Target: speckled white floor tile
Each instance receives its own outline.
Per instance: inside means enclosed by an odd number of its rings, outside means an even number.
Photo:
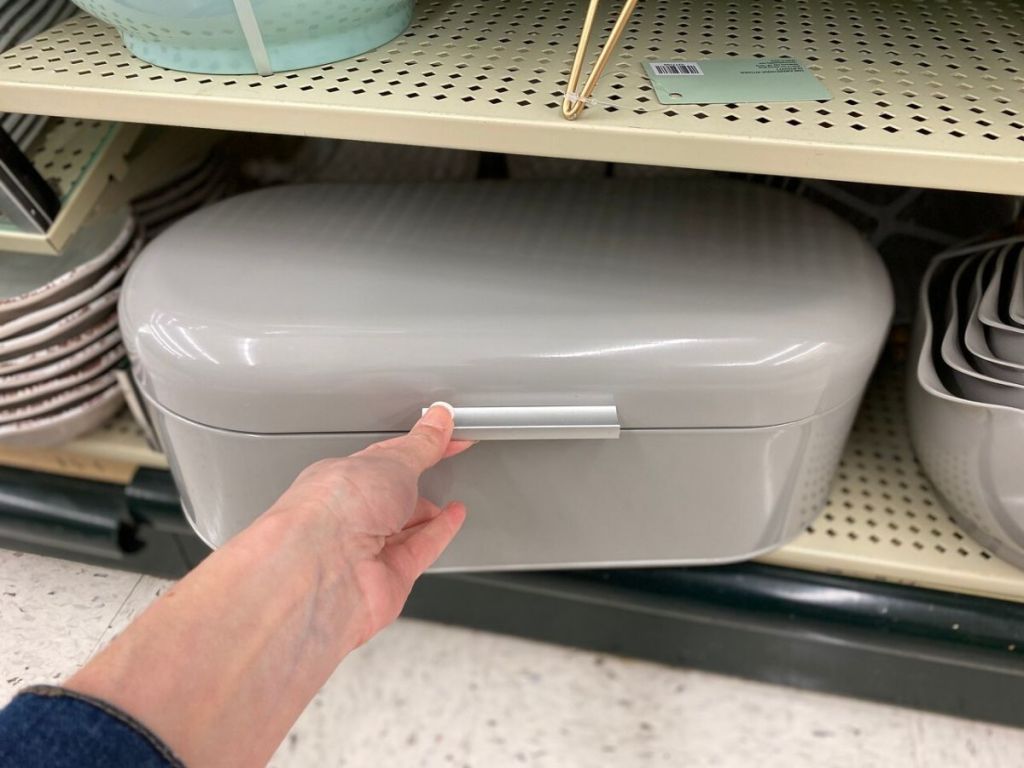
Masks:
[[[1024,752],[1024,731],[613,657],[421,622],[400,621],[350,657],[317,696],[273,759],[274,768],[334,767],[489,768],[524,765],[540,768],[663,768],[681,766],[736,768],[929,768],[952,765],[962,768],[1012,768]],[[74,670],[125,626],[171,584],[162,580],[0,550],[0,704],[25,683],[58,679]]]
[[[75,670],[91,656],[109,624],[140,579],[138,575],[0,549],[0,706],[26,684],[53,682]]]
[[[277,768],[304,766],[487,766],[516,766],[583,768],[614,765],[643,767],[690,766],[816,768],[932,766],[940,763],[918,761],[919,721],[936,722],[950,734],[990,732],[988,738],[1024,750],[1024,733],[920,714],[913,711],[599,655],[420,622],[401,621],[347,660],[305,713],[272,763]],[[980,749],[976,758],[957,752],[957,766],[990,766]]]
[[[96,650],[105,645],[124,629],[158,597],[172,585],[173,581],[147,576],[142,576],[125,599],[116,614],[111,618],[99,640]]]
[[[1024,761],[1024,731],[994,726],[986,723],[966,721],[924,713],[913,713],[916,763],[923,768],[946,766],[984,766],[988,768],[1018,768]]]

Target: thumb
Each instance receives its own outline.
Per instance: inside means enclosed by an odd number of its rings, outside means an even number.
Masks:
[[[418,474],[440,462],[445,456],[450,444],[454,426],[453,410],[449,404],[435,402],[417,422],[408,434],[379,443],[371,447],[375,451],[388,451]]]

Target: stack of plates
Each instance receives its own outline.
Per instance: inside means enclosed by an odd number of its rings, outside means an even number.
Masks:
[[[216,157],[208,157],[132,201],[131,208],[95,217],[74,236],[58,257],[0,252],[0,445],[47,447],[57,445],[98,427],[119,411],[125,401],[114,371],[125,357],[117,322],[117,300],[123,276],[145,242],[180,217],[231,192],[227,163]]]
[[[113,370],[125,355],[117,325],[117,303],[122,277],[142,246],[141,230],[126,210],[93,219],[80,230],[57,257],[9,253],[0,253],[0,444],[33,447],[44,447],[62,443],[102,424],[119,410],[124,401]]]
[[[945,253],[933,261],[922,284],[908,384],[908,411],[912,439],[922,466],[962,527],[1002,558],[1024,568],[1024,352],[1024,236]]]
[[[228,164],[221,155],[214,153],[183,170],[168,181],[148,190],[131,202],[132,212],[148,241],[180,218],[204,206],[222,199],[233,191],[233,183]]]

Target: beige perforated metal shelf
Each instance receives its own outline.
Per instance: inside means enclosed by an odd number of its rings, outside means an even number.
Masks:
[[[939,502],[913,456],[903,413],[903,371],[894,368],[877,377],[864,403],[846,449],[825,511],[799,539],[760,561],[783,566],[1024,602],[1024,573],[989,554],[959,529]],[[128,483],[138,466],[166,468],[165,457],[149,448],[142,432],[126,411],[104,428],[57,450],[28,452],[0,448],[0,464],[114,482]]]
[[[167,468],[166,459],[161,453],[150,448],[142,430],[125,409],[116,417],[101,428],[62,446],[50,449],[16,449],[0,445],[0,465],[105,482],[127,484],[140,467]]]
[[[991,555],[962,531],[943,507],[914,457],[904,416],[903,370],[896,367],[880,372],[866,396],[842,458],[825,511],[803,535],[783,549],[760,559],[772,564],[1024,602],[1024,573]]]
[[[561,119],[559,109],[583,14],[582,0],[419,0],[416,20],[406,34],[366,55],[326,66],[270,76],[208,76],[175,72],[148,65],[129,55],[114,30],[89,18],[76,18],[0,56],[0,108],[27,112],[508,152],[512,153],[1010,193],[1024,193],[1024,3],[1014,0],[645,0],[639,7],[595,96],[602,99],[573,124]],[[643,60],[694,60],[713,56],[781,56],[802,58],[835,95],[827,102],[660,107],[640,67]],[[610,2],[602,19],[605,35],[620,6]]]

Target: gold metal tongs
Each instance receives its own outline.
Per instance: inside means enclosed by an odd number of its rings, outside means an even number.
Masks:
[[[622,9],[610,33],[607,41],[602,48],[593,67],[582,88],[578,91],[584,61],[593,26],[600,0],[590,0],[562,105],[563,118],[574,121],[583,111],[587,101],[591,96],[632,15],[638,0],[626,0]]]

